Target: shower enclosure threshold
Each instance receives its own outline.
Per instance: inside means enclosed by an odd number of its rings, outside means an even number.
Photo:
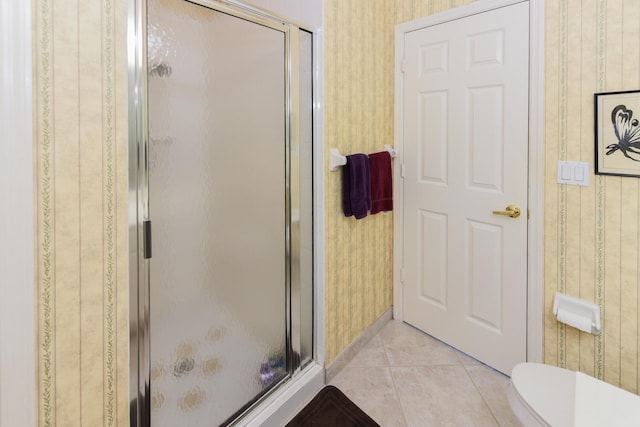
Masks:
[[[309,402],[324,385],[325,371],[321,365],[314,361],[312,362],[280,387],[248,413],[230,425],[235,426],[260,427],[280,427],[286,424],[305,404]]]

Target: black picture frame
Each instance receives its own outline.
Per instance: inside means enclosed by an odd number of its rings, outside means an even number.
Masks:
[[[595,173],[601,175],[640,177],[640,90],[627,91],[595,93],[594,100]]]

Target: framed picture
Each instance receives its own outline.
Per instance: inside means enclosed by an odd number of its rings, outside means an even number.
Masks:
[[[594,94],[595,114],[595,173],[605,175],[628,176],[640,177],[640,91],[598,93]]]

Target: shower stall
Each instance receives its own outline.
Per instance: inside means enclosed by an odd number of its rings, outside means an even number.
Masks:
[[[261,10],[230,1],[191,0],[139,0],[135,2],[132,70],[132,127],[130,150],[131,300],[131,426],[203,426],[233,424],[313,360],[313,330],[312,33],[300,26]]]

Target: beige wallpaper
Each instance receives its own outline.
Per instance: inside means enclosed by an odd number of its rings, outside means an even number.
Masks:
[[[37,236],[38,425],[127,425],[128,359],[126,197],[126,1],[35,0],[34,5]],[[561,0],[546,2],[545,253],[545,362],[584,371],[635,392],[639,391],[638,288],[640,277],[640,190],[637,178],[591,176],[590,187],[559,186],[555,181],[557,159],[593,161],[593,92],[640,89],[640,3],[635,0]],[[336,146],[343,154],[380,151],[385,143],[393,143],[393,24],[472,2],[468,0],[325,0],[325,150]],[[343,216],[340,206],[340,173],[328,173],[325,182],[326,266],[326,354],[328,363],[392,304],[392,214],[371,216],[359,221]],[[604,333],[598,338],[560,325],[551,317],[551,300],[556,289],[602,305]]]
[[[640,374],[638,367],[640,348],[639,335],[638,286],[640,279],[640,182],[637,178],[594,175],[593,94],[603,92],[640,89],[640,2],[635,0],[546,1],[545,141],[546,163],[545,207],[545,362],[585,372],[618,386],[637,393]],[[603,315],[603,333],[597,337],[557,323],[550,312],[555,290],[599,304]],[[556,162],[561,159],[590,162],[591,168],[590,184],[587,188],[556,184]]]
[[[343,154],[362,153],[366,154],[383,150],[384,144],[393,144],[394,28],[396,24],[465,4],[470,0],[325,0],[325,156],[328,170],[328,149],[336,147]],[[345,218],[342,212],[340,196],[340,172],[326,173],[325,186],[325,224],[326,364],[330,362],[369,325],[392,305],[393,231],[393,215],[378,214],[361,220]]]
[[[394,0],[394,7],[395,21],[394,25],[397,24],[413,20],[440,12],[444,11],[472,3],[477,0]]]
[[[37,424],[41,426],[115,426],[128,424],[128,374],[127,188],[126,1],[36,0],[34,4],[34,97],[36,190],[37,352]]]
[[[593,172],[593,94],[597,92],[640,89],[640,3],[635,0],[546,0],[545,37],[545,152],[546,172],[545,195],[545,293],[544,358],[546,363],[577,369],[638,393],[640,343],[639,339],[640,225],[640,189],[638,179],[591,175],[590,187],[561,186],[556,183],[556,162],[560,159],[590,162]],[[344,153],[374,151],[392,137],[393,119],[392,25],[472,2],[470,1],[397,0],[364,4],[364,0],[331,0],[325,4],[326,45],[325,58],[326,154],[330,147],[337,147]],[[373,217],[358,221],[341,216],[339,200],[339,175],[333,172],[326,177],[326,223],[327,363],[331,360],[391,304],[391,217]],[[604,331],[596,337],[557,323],[551,314],[552,295],[556,290],[597,303],[602,307]]]
[[[328,149],[334,147],[344,154],[377,152],[384,150],[384,144],[393,144],[393,0],[368,1],[364,0],[326,0],[325,5],[325,153],[328,168]],[[341,172],[326,173],[325,223],[326,359],[327,364],[392,304],[392,233],[393,215],[376,214],[357,221],[352,217],[346,218],[342,212],[340,194]]]

